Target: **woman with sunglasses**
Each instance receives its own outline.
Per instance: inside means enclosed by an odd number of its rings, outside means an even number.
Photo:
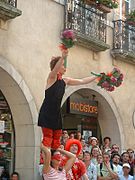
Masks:
[[[70,152],[67,151],[59,148],[57,150],[53,151],[52,151],[47,147],[42,144],[41,147],[41,149],[44,161],[43,172],[42,170],[43,176],[43,180],[55,180],[53,179],[62,180],[66,180],[66,173],[70,170],[74,163],[76,158],[76,156]],[[66,156],[67,160],[65,165],[64,166],[64,167],[61,166],[62,158],[62,156]]]

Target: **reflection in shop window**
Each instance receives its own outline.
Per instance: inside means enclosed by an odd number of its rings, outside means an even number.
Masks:
[[[2,172],[4,168],[5,169],[11,174],[12,170],[13,172],[14,160],[14,131],[12,117],[10,109],[6,100],[3,94],[0,89],[0,176]]]

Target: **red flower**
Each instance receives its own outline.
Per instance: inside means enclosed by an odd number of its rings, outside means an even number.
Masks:
[[[73,47],[75,43],[75,35],[73,31],[74,30],[70,30],[66,29],[68,30],[64,30],[61,35],[61,42],[62,40],[60,47],[61,50],[63,50]]]
[[[62,32],[62,36],[61,39],[66,38],[66,39],[70,39],[74,40],[75,39],[75,35],[73,31],[74,30],[67,30],[69,29],[66,30]]]
[[[118,68],[114,67],[112,71],[106,74],[104,72],[99,74],[91,73],[99,78],[97,78],[98,82],[97,85],[106,90],[111,92],[115,90],[115,87],[119,87],[122,83],[123,79],[123,75]]]

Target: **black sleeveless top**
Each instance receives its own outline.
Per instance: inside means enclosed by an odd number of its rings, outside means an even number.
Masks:
[[[61,108],[61,103],[63,96],[65,92],[65,85],[66,85],[63,79],[61,80],[56,80],[56,81],[52,86],[45,90],[45,98],[42,105],[40,109],[38,121],[38,126],[49,128],[54,130],[61,129],[62,129],[62,125]]]

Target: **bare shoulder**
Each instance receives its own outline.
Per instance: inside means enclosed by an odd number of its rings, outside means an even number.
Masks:
[[[64,82],[65,80],[66,85],[68,85],[70,80],[72,79],[68,77],[63,77]]]

